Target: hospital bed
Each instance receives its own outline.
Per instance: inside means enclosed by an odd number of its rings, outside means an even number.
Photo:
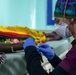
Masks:
[[[6,59],[5,63],[1,66],[0,67],[0,75],[28,75],[28,73],[26,69],[26,62],[24,58],[24,53],[22,50],[21,52],[13,53],[6,54]],[[64,39],[63,39],[59,41],[53,41],[45,42],[48,44],[52,47],[54,51],[60,58],[64,58],[64,57],[68,50],[68,42],[69,44],[68,40]],[[49,63],[48,62],[45,56],[43,54],[43,59],[44,63],[42,63],[42,66],[45,67],[47,67],[45,66]]]

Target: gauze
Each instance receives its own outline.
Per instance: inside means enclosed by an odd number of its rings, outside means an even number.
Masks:
[[[69,31],[68,26],[66,23],[62,23],[61,25],[56,28],[55,32],[63,38],[66,38],[72,36],[71,32]]]

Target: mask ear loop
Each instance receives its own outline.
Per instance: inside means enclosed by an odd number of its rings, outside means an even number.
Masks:
[[[66,11],[67,3],[68,5],[68,0],[66,0],[66,5],[65,3],[64,10],[63,21],[64,21]]]

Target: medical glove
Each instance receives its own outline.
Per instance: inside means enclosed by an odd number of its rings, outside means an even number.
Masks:
[[[27,38],[23,45],[23,47],[24,49],[29,46],[36,46],[34,42],[34,39],[30,37],[28,38]]]
[[[55,57],[55,54],[51,48],[48,44],[40,44],[38,47],[39,52],[42,52],[46,57],[46,58],[50,60],[53,59],[54,55]]]
[[[33,38],[29,37],[30,38],[27,38],[23,45],[24,50],[27,46],[35,46],[36,48],[36,45]],[[37,47],[38,54],[39,53],[41,56],[41,53],[38,49]]]
[[[36,44],[34,43],[34,39],[30,37],[31,38],[27,38],[23,45],[23,47],[24,49],[29,46],[35,46],[36,48]],[[39,54],[39,58],[43,63],[43,59],[42,59],[40,51],[39,51],[37,47],[37,51]]]

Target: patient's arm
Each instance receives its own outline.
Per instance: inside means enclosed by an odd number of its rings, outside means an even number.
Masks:
[[[54,31],[51,33],[45,33],[46,37],[47,37],[47,41],[57,40],[61,40],[63,38],[55,32]]]
[[[21,50],[23,50],[23,43],[16,43],[14,44],[0,44],[0,52],[9,53]]]

